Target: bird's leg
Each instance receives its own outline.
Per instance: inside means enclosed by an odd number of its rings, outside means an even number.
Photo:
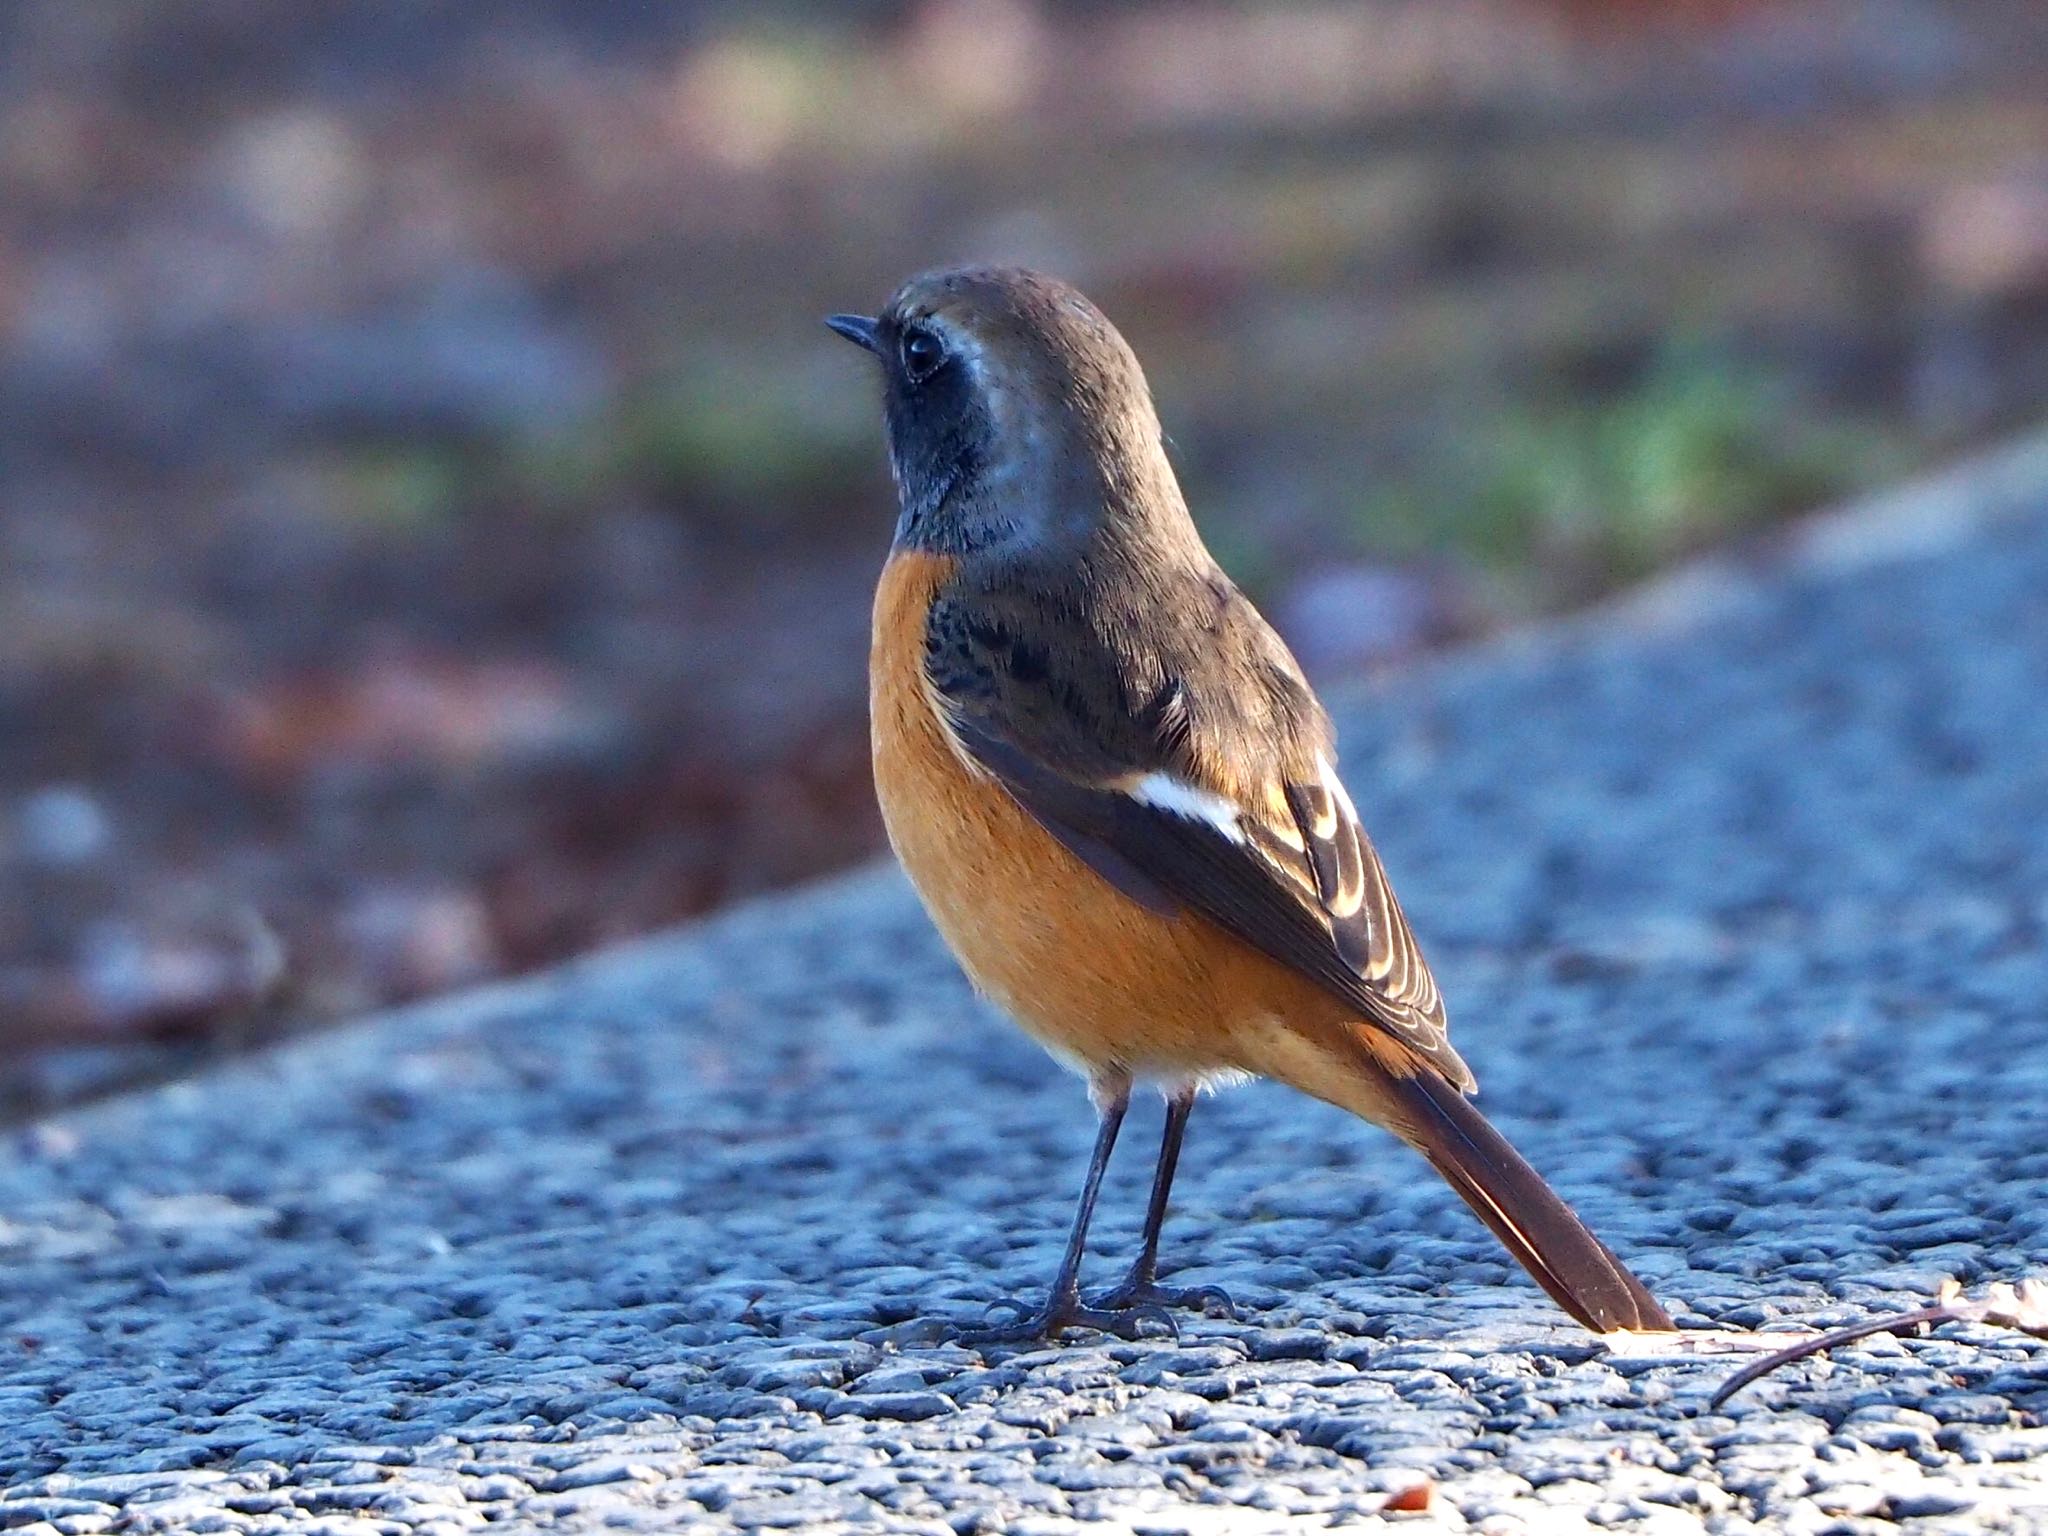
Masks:
[[[1099,1082],[1093,1086],[1100,1118],[1096,1140],[1066,1250],[1046,1302],[1036,1310],[1015,1301],[996,1303],[1023,1314],[1016,1324],[960,1330],[955,1341],[969,1345],[1037,1342],[1052,1339],[1069,1327],[1093,1328],[1131,1338],[1139,1337],[1144,1321],[1160,1322],[1169,1333],[1175,1331],[1172,1321],[1157,1305],[1143,1302],[1112,1307],[1084,1304],[1078,1292],[1078,1277],[1088,1231],[1099,1188],[1128,1105],[1129,1081],[1121,1080],[1107,1084]]]
[[[1145,1221],[1141,1251],[1121,1284],[1091,1299],[1091,1305],[1107,1309],[1127,1308],[1138,1305],[1192,1307],[1234,1317],[1234,1306],[1228,1294],[1216,1286],[1162,1287],[1156,1282],[1158,1246],[1185,1128],[1197,1090],[1191,1082],[1167,1098],[1163,1135]]]

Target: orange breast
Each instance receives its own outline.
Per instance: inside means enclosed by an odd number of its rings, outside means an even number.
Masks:
[[[974,983],[1051,1050],[1090,1072],[1184,1075],[1271,1068],[1264,1044],[1281,1018],[1304,1009],[1327,1014],[1331,1004],[1314,989],[1200,917],[1163,918],[1122,895],[1057,842],[999,784],[965,759],[937,714],[923,671],[923,637],[932,596],[951,568],[943,557],[907,551],[891,558],[876,596],[871,657],[872,746],[878,795],[892,845],[930,913]]]

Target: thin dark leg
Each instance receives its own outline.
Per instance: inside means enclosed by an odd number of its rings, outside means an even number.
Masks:
[[[1186,1125],[1196,1094],[1192,1084],[1168,1097],[1162,1140],[1146,1216],[1140,1254],[1119,1286],[1092,1299],[1092,1305],[1111,1308],[1145,1305],[1199,1307],[1205,1311],[1219,1308],[1226,1315],[1234,1315],[1234,1306],[1227,1294],[1216,1286],[1168,1288],[1156,1284],[1158,1246]]]
[[[1098,1132],[1065,1252],[1053,1283],[1051,1295],[1056,1302],[1078,1295],[1078,1277],[1088,1231],[1103,1179],[1128,1106],[1127,1090],[1104,1106],[1099,1118]]]
[[[1141,1252],[1132,1270],[1132,1278],[1148,1284],[1156,1278],[1157,1256],[1161,1233],[1187,1121],[1194,1102],[1194,1089],[1188,1088],[1178,1092],[1167,1101],[1163,1134],[1145,1220]]]
[[[1079,1295],[1078,1280],[1087,1234],[1102,1181],[1128,1105],[1129,1089],[1127,1083],[1099,1097],[1100,1118],[1096,1140],[1065,1252],[1045,1304],[1035,1311],[1017,1302],[997,1303],[1025,1314],[1019,1324],[964,1330],[955,1335],[958,1341],[969,1345],[1029,1342],[1053,1338],[1067,1327],[1089,1327],[1136,1338],[1146,1320],[1162,1321],[1170,1332],[1173,1323],[1155,1306],[1147,1304],[1110,1308],[1085,1305]]]

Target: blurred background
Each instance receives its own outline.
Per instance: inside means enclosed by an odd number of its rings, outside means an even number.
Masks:
[[[817,323],[825,311],[876,307],[909,271],[967,257],[1039,263],[1087,287],[1146,360],[1199,522],[1325,685],[1596,598],[1703,546],[1732,541],[1768,560],[1774,523],[2041,421],[2048,392],[2048,9],[2035,0],[1409,0],[1296,5],[955,0],[857,4],[200,0],[107,6],[16,0],[0,10],[0,1113],[18,1113],[310,1024],[562,958],[875,853],[864,722],[864,610],[893,516],[869,367]]]

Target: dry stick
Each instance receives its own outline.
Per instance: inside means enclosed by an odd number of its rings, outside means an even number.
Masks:
[[[1943,1281],[1935,1304],[1908,1313],[1888,1315],[1798,1343],[1758,1360],[1736,1373],[1711,1397],[1707,1411],[1717,1411],[1734,1393],[1779,1367],[1879,1333],[1889,1333],[1959,1321],[1997,1324],[2048,1339],[2048,1280],[2030,1279],[2015,1284],[1994,1284],[1980,1301],[1964,1301],[1957,1281]]]

